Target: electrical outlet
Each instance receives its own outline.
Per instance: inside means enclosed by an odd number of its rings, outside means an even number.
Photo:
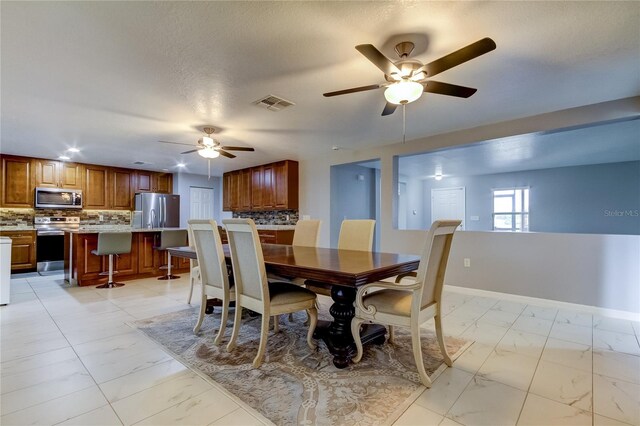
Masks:
[[[464,258],[464,267],[470,267],[471,265],[470,258]]]
[[[104,219],[104,216],[101,214],[99,214],[99,220],[101,223]]]

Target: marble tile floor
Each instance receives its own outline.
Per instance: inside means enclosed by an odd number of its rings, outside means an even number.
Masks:
[[[171,281],[145,279],[127,282],[126,287],[107,289],[69,287],[59,276],[38,277],[14,275],[12,281],[12,304],[0,308],[0,424],[132,425],[261,425],[269,422],[218,385],[201,378],[144,336],[128,326],[127,322],[187,308],[188,276]],[[425,390],[394,424],[401,425],[640,425],[640,323],[562,309],[522,304],[505,299],[471,296],[446,289],[443,304],[445,334],[462,336],[475,341],[454,364],[435,380],[432,388]]]

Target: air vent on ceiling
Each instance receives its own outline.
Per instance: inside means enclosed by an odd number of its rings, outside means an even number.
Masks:
[[[295,103],[273,95],[269,95],[265,97],[253,102],[253,104],[267,109],[274,112],[277,112],[285,108],[295,105]]]
[[[131,164],[138,165],[152,165],[153,163],[142,161],[136,161]]]

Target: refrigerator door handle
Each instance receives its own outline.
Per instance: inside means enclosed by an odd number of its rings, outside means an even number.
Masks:
[[[161,197],[162,201],[163,216],[162,217],[162,228],[166,227],[166,218],[167,214],[166,205],[166,196],[162,196],[164,197]]]

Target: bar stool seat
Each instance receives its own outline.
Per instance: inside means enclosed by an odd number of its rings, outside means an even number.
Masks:
[[[188,234],[186,230],[165,230],[167,229],[161,231],[160,236],[160,244],[154,247],[154,249],[161,251],[167,250],[169,248],[188,246]],[[160,269],[167,269],[167,274],[158,278],[158,280],[170,280],[179,278],[179,276],[171,274],[172,260],[171,253],[168,253],[168,258],[167,265],[160,266]]]
[[[118,283],[113,281],[113,275],[119,271],[113,271],[113,256],[115,255],[131,253],[132,233],[130,232],[100,232],[98,235],[98,242],[97,249],[90,252],[93,254],[99,256],[107,255],[109,259],[109,266],[108,271],[102,272],[98,275],[108,275],[108,282],[98,286],[95,288],[111,288],[124,286],[124,283]]]

